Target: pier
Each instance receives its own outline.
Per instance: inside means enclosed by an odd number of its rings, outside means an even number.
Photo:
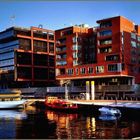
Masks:
[[[140,103],[139,101],[135,101],[121,100],[69,100],[69,102],[80,105],[84,105],[87,106],[85,105],[94,106],[107,106],[112,107],[127,108],[136,109],[140,109]]]
[[[45,101],[45,99],[27,99],[27,100],[24,105],[24,107],[25,107],[35,104],[36,102],[41,103],[43,104]]]

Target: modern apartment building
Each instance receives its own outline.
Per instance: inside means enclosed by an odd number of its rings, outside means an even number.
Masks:
[[[80,68],[81,65],[82,67],[87,64],[91,64],[96,63],[97,59],[96,58],[96,35],[93,28],[89,28],[88,26],[83,24],[84,25],[74,26],[58,30],[55,31],[56,43],[56,75],[58,80],[69,79],[79,79],[79,76],[82,74],[79,74]],[[81,69],[81,70],[84,74],[85,69]]]
[[[134,84],[140,84],[140,26],[135,24],[127,18],[120,16],[99,20],[97,21],[98,27],[93,28],[83,27],[79,27],[75,26],[58,30],[56,32],[56,40],[59,42],[56,46],[56,79],[61,81],[64,80],[71,80],[72,85],[81,86],[85,85],[86,81],[90,81],[94,80],[97,87],[96,89],[101,89],[106,86],[115,85],[116,89],[120,87],[124,90],[124,88],[129,89],[128,87]]]
[[[1,87],[5,88],[6,87],[23,87],[38,86],[42,86],[53,85],[55,82],[55,40],[54,31],[35,27],[31,27],[30,29],[17,27],[12,27],[10,28],[5,30],[1,32],[0,33],[0,83]]]

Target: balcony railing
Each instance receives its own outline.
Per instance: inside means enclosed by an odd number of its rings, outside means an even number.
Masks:
[[[95,92],[118,92],[125,91],[129,92],[134,91],[134,86],[130,85],[112,85],[104,86],[98,85],[100,86],[95,86]],[[47,92],[58,93],[64,93],[65,91],[65,87],[47,87]],[[68,91],[71,92],[85,93],[86,91],[86,87],[68,87]]]
[[[95,91],[98,92],[117,92],[126,91],[130,91],[130,92],[135,90],[133,85],[110,85],[106,86],[108,85],[104,86],[98,85],[100,86],[95,86]]]

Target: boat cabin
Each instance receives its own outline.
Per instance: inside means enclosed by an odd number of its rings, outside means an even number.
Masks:
[[[4,93],[0,93],[0,101],[16,101],[21,100],[21,92],[2,92]]]

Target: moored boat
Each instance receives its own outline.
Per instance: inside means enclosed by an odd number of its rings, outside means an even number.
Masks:
[[[27,101],[25,100],[21,100],[21,93],[19,91],[9,92],[11,91],[7,92],[5,89],[6,92],[4,92],[0,93],[0,109],[12,109],[16,108],[23,107],[25,102]]]
[[[26,101],[27,100],[19,100],[15,101],[0,101],[0,109],[7,109],[14,108],[12,109],[17,108],[18,108],[22,106],[23,106]]]
[[[47,97],[45,101],[45,105],[49,108],[55,110],[70,111],[74,111],[78,110],[78,108],[77,104],[72,103],[67,100],[59,99],[56,97]]]
[[[116,108],[106,107],[102,107],[100,108],[99,109],[99,110],[102,116],[103,115],[109,115],[114,116],[112,115],[117,116],[121,115],[121,114],[120,110]]]

